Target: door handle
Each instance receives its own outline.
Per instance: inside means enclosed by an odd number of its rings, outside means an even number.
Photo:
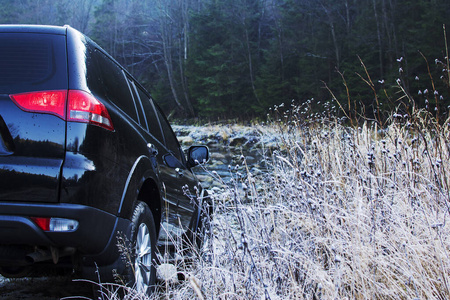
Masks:
[[[177,173],[178,177],[183,177],[184,173],[182,172],[184,171],[179,168],[175,168],[175,172]]]
[[[151,154],[155,156],[158,154],[158,150],[153,144],[149,143],[148,142],[147,147],[150,151]]]

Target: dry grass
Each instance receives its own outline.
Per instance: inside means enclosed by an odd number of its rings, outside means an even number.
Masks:
[[[213,190],[214,210],[207,246],[197,253],[193,263],[179,263],[178,270],[183,273],[186,280],[178,283],[162,283],[156,294],[150,297],[159,299],[450,299],[450,148],[450,122],[441,122],[429,109],[419,110],[398,79],[397,84],[405,96],[398,99],[415,105],[402,105],[410,110],[403,114],[393,113],[390,118],[362,122],[353,118],[349,127],[334,117],[338,108],[348,117],[357,114],[347,112],[334,97],[335,104],[319,104],[311,99],[301,106],[275,107],[269,117],[270,122],[256,128],[264,137],[260,148],[269,172],[254,174],[243,156],[239,164],[229,167],[231,181],[223,182],[225,188],[221,191]],[[324,108],[323,113],[311,114],[311,108],[319,105]],[[221,180],[212,170],[211,175]]]
[[[210,244],[197,255],[194,264],[179,264],[178,269],[185,274],[186,281],[175,284],[165,284],[154,297],[160,299],[411,299],[450,299],[450,256],[449,193],[450,155],[449,128],[447,124],[440,126],[431,122],[427,115],[406,120],[393,120],[383,131],[366,123],[361,128],[350,128],[325,118],[308,124],[299,117],[301,108],[292,108],[287,117],[267,125],[281,136],[277,151],[265,153],[271,171],[263,175],[253,175],[244,157],[239,165],[230,168],[231,181],[222,192],[213,194],[215,206]]]
[[[210,262],[205,267],[196,269],[193,273],[202,281],[206,298],[240,298],[345,299],[393,299],[403,298],[446,299],[450,298],[449,283],[449,227],[447,223],[449,212],[449,134],[447,125],[432,132],[416,119],[415,126],[394,122],[382,132],[365,124],[362,128],[351,129],[332,122],[305,127],[277,124],[284,134],[281,150],[270,157],[274,169],[264,178],[256,178],[246,171],[245,163],[241,166],[242,174],[237,171],[235,185],[229,189],[228,196],[221,195],[217,199],[215,228],[216,245],[211,250]]]

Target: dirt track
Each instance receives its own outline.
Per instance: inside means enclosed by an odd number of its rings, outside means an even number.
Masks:
[[[15,279],[6,279],[0,276],[0,300],[16,300],[20,299],[29,300],[54,300],[66,297],[70,297],[70,299],[93,299],[92,284],[85,282],[75,281],[71,278],[65,277],[31,278]]]

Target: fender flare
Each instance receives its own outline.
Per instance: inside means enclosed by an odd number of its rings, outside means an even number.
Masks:
[[[155,182],[158,187],[158,190],[160,190],[160,183],[158,173],[154,171],[157,167],[156,162],[152,162],[152,158],[143,155],[138,157],[133,165],[127,178],[125,186],[122,195],[120,203],[117,214],[118,217],[122,217],[130,220],[133,210],[133,206],[139,194],[139,192],[144,182],[149,179]],[[159,201],[163,201],[160,198]]]

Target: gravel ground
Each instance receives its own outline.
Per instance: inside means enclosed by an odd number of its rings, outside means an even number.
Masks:
[[[70,277],[56,277],[34,278],[6,279],[0,275],[0,300],[17,300],[21,299],[32,300],[54,300],[67,297],[69,299],[93,299],[93,285],[90,283],[80,281],[76,281]]]

